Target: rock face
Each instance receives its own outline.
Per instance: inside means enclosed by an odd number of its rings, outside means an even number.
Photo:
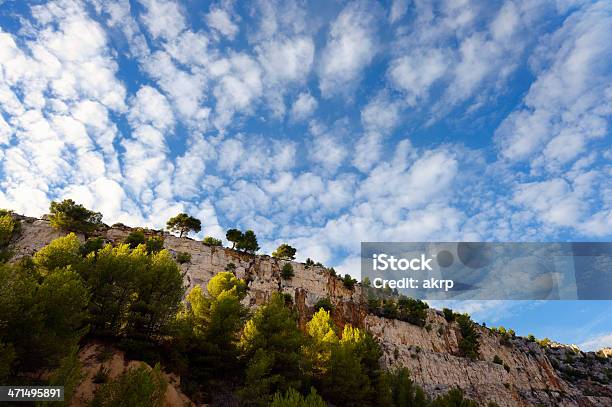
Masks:
[[[397,320],[381,318],[368,313],[362,298],[362,290],[358,284],[352,290],[345,287],[340,279],[332,275],[323,267],[291,262],[295,276],[288,281],[280,278],[280,269],[287,262],[266,256],[253,256],[222,247],[211,247],[189,238],[180,238],[158,231],[144,231],[150,235],[164,235],[164,247],[173,253],[190,253],[191,261],[182,265],[186,286],[206,285],[213,276],[221,271],[230,270],[248,282],[249,291],[244,304],[253,307],[263,304],[275,291],[290,294],[299,311],[301,326],[312,316],[315,303],[322,298],[328,297],[334,306],[332,316],[335,322],[341,326],[348,323],[369,329],[379,340],[384,352],[383,363],[391,368],[403,366],[409,368],[415,380],[431,395],[442,393],[454,387],[460,387],[471,397],[484,403],[493,402],[500,406],[612,406],[612,361],[608,355],[572,351],[574,356],[568,360],[565,348],[543,348],[538,344],[519,337],[503,340],[501,335],[479,326],[480,336],[480,357],[476,361],[459,356],[460,331],[456,323],[446,321],[439,311],[428,309],[425,328]],[[63,233],[52,229],[47,221],[22,217],[22,233],[12,244],[15,258],[32,254]],[[110,242],[122,242],[131,230],[128,226],[109,227],[98,233]],[[496,355],[502,360],[502,364],[492,363]],[[597,362],[596,374],[591,368]]]

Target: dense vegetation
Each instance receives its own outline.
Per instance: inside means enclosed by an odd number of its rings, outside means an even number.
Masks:
[[[154,369],[143,366],[130,370],[109,382],[100,371],[100,383],[91,406],[160,405],[167,384],[160,369],[180,373],[182,390],[194,400],[221,405],[236,404],[259,406],[323,406],[327,402],[345,406],[435,406],[462,405],[440,398],[432,401],[411,381],[408,370],[384,371],[379,363],[382,353],[377,341],[366,331],[346,324],[341,331],[331,320],[332,303],[322,298],[304,330],[299,330],[297,310],[290,296],[275,292],[266,304],[251,312],[241,304],[248,291],[247,283],[230,270],[215,275],[204,289],[198,285],[186,294],[179,266],[159,241],[152,245],[140,229],[130,234],[124,243],[112,244],[97,236],[82,242],[73,232],[53,241],[30,258],[24,257],[14,264],[0,263],[0,382],[15,384],[53,384],[65,386],[67,400],[83,377],[77,353],[80,346],[93,339],[121,348],[131,358],[148,362]],[[399,316],[423,311],[422,306],[406,298],[400,298],[397,311]],[[14,225],[0,230],[8,243],[19,226],[16,220]],[[46,381],[38,378],[44,368],[53,372]],[[464,397],[456,391],[446,399]],[[0,225],[11,223],[0,215]],[[190,261],[178,252],[177,259]],[[291,278],[288,267],[283,277]]]

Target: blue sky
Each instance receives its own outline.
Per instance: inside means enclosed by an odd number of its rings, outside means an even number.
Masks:
[[[38,217],[47,211],[50,200],[70,197],[103,213],[105,222],[162,227],[168,217],[185,210],[203,220],[203,235],[223,237],[227,227],[254,228],[266,253],[283,241],[298,247],[299,260],[309,257],[357,276],[360,241],[607,241],[612,237],[612,149],[609,126],[612,108],[612,7],[609,2],[571,1],[409,1],[219,2],[150,0],[24,1],[0,0],[0,206]],[[592,348],[612,343],[612,306],[610,302],[518,303],[476,302],[456,305],[474,313],[475,319]]]

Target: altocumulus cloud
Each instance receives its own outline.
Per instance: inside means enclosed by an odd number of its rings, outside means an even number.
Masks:
[[[159,227],[179,210],[201,216],[205,234],[222,238],[227,227],[254,228],[266,253],[283,241],[297,246],[299,259],[312,258],[357,276],[359,242],[363,240],[481,240],[603,239],[612,235],[612,172],[609,122],[612,109],[611,69],[611,6],[603,1],[566,7],[555,2],[506,1],[496,5],[485,2],[392,2],[388,9],[374,1],[327,4],[323,11],[314,4],[260,0],[254,5],[226,2],[200,6],[165,0],[55,1],[32,5],[4,1],[0,17],[0,205],[35,216],[46,212],[50,200],[70,197],[104,213],[106,221]]]

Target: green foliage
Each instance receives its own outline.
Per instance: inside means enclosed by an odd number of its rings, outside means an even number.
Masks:
[[[473,322],[468,314],[456,314],[455,318],[459,326],[462,338],[459,342],[459,348],[463,356],[473,359],[477,359],[479,356],[479,334],[475,327]]]
[[[0,209],[0,249],[5,249],[13,238],[15,236],[20,233],[21,227],[21,222],[13,218],[11,211]]]
[[[537,343],[542,347],[549,347],[552,342],[549,338],[548,339],[547,337],[540,340],[536,340],[536,344]]]
[[[370,334],[346,324],[341,339],[338,345],[333,348],[326,373],[321,381],[322,393],[326,399],[337,405],[350,406],[372,405],[376,395],[376,389],[380,374],[379,358],[382,354],[379,347]]]
[[[200,286],[195,286],[187,296],[189,307],[182,311],[179,317],[183,324],[185,332],[184,336],[188,345],[186,351],[189,356],[189,374],[195,381],[204,382],[217,378],[230,377],[237,373],[239,352],[238,347],[239,333],[243,326],[243,322],[246,315],[246,309],[242,306],[241,301],[246,295],[246,283],[242,280],[237,278],[230,272],[222,272],[213,277],[207,286],[208,295],[204,295]]]
[[[301,387],[303,375],[301,368],[303,356],[301,350],[304,340],[297,326],[295,313],[285,306],[283,296],[275,292],[268,303],[259,308],[245,326],[240,343],[247,360],[245,387],[239,392],[242,398],[259,405],[267,405],[271,400],[273,394],[279,391],[286,392],[290,387],[297,388]]]
[[[495,355],[493,359],[493,363],[501,365],[503,365],[503,360],[497,355]]]
[[[128,244],[131,249],[136,249],[136,247],[142,244],[145,244],[146,240],[146,238],[143,230],[141,229],[137,229],[132,231],[127,235],[127,236],[124,241],[124,243]]]
[[[530,342],[535,342],[536,340],[535,336],[533,334],[529,334],[527,337],[527,340]]]
[[[185,213],[181,213],[173,217],[168,220],[166,226],[168,230],[175,233],[179,233],[179,236],[182,237],[186,235],[191,231],[200,232],[201,228],[201,222],[200,220]]]
[[[478,403],[470,399],[465,398],[463,391],[460,389],[456,388],[451,390],[446,394],[437,398],[431,403],[431,407],[478,407]]]
[[[319,309],[313,316],[306,326],[306,330],[308,337],[307,345],[305,347],[305,354],[311,366],[315,378],[319,380],[323,377],[327,370],[331,356],[332,349],[340,342],[335,331],[329,312],[323,309]]]
[[[96,237],[87,239],[80,249],[81,256],[86,256],[91,253],[95,253],[104,247],[105,243],[104,238],[100,236]]]
[[[159,252],[163,250],[164,244],[164,237],[162,236],[153,236],[146,240],[146,248],[148,253],[151,254]]]
[[[383,405],[389,405],[399,407],[407,407],[411,406],[418,407],[424,407],[429,404],[429,400],[421,387],[417,385],[411,380],[409,370],[405,368],[401,368],[391,372],[384,373],[384,378],[383,385],[380,391],[382,395],[388,394],[383,399],[387,403],[379,403]]]
[[[176,260],[179,264],[183,264],[188,263],[191,261],[191,254],[190,254],[186,252],[178,252],[176,256]]]
[[[78,238],[73,232],[67,235],[56,239],[41,249],[34,255],[33,260],[35,265],[39,270],[41,274],[46,275],[58,269],[69,267],[79,269],[82,263],[81,248],[81,244]]]
[[[257,252],[260,248],[258,244],[257,238],[255,234],[252,230],[247,230],[238,242],[236,246],[237,249],[249,253],[253,254]]]
[[[315,388],[311,388],[309,395],[305,397],[291,387],[284,395],[280,392],[277,392],[274,396],[272,401],[268,407],[326,407],[326,403],[317,393]]]
[[[232,242],[232,249],[234,249],[235,248],[237,243],[242,239],[243,235],[243,234],[240,230],[236,229],[229,229],[226,233],[226,239],[231,242]]]
[[[57,406],[70,405],[70,402],[78,385],[81,381],[83,377],[82,369],[82,365],[78,357],[78,346],[73,346],[68,354],[62,359],[58,368],[52,372],[48,384],[51,386],[64,386],[64,402],[36,402],[37,407]]]
[[[352,278],[349,274],[345,274],[345,275],[342,280],[345,287],[349,289],[353,289],[355,284],[357,281],[356,279]]]
[[[142,244],[132,251],[127,244],[121,244],[115,247],[108,245],[99,251],[96,257],[88,256],[84,267],[83,276],[92,293],[90,307],[93,331],[98,334],[117,336],[129,334],[149,338],[164,331],[178,308],[184,289],[182,285],[182,276],[178,267],[166,249],[150,255]]]
[[[209,236],[207,236],[203,239],[203,243],[206,245],[210,246],[221,247],[222,245],[222,241],[213,237]]]
[[[294,277],[294,271],[293,266],[289,263],[285,263],[282,268],[281,271],[281,278],[285,280],[286,280],[290,279]]]
[[[98,212],[90,211],[83,206],[75,203],[72,199],[67,199],[60,202],[52,201],[50,205],[50,222],[51,226],[57,228],[73,232],[88,234],[92,232],[102,225],[102,214]]]
[[[57,269],[45,278],[41,278],[36,270],[13,265],[0,265],[0,329],[0,345],[5,350],[0,358],[0,365],[5,372],[8,368],[11,373],[31,372],[41,368],[53,366],[63,358],[68,350],[80,340],[86,329],[85,322],[88,293],[79,275],[69,268]]]
[[[307,269],[314,266],[315,264],[313,260],[309,258],[307,258],[305,262],[305,268]]]
[[[283,243],[272,253],[272,257],[273,257],[286,260],[293,260],[295,259],[296,249],[291,246],[287,244]]]
[[[323,297],[316,302],[314,307],[315,311],[317,311],[321,309],[323,309],[326,311],[331,312],[333,309],[333,305],[328,297]]]
[[[160,407],[164,405],[166,387],[167,383],[163,376],[160,366],[156,365],[154,369],[150,369],[144,366],[130,369],[115,379],[103,385],[95,394],[90,406],[95,407]]]
[[[444,317],[447,322],[451,322],[455,320],[455,315],[453,311],[451,309],[447,308],[443,308],[442,312]]]

